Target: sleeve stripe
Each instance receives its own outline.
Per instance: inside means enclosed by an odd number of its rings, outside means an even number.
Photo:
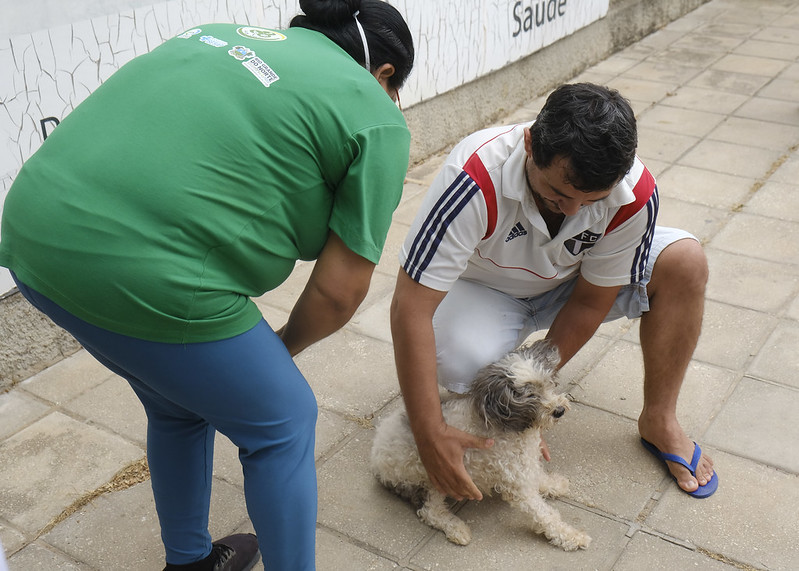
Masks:
[[[646,203],[647,217],[647,229],[642,238],[641,242],[636,250],[631,270],[630,278],[632,283],[636,283],[643,280],[651,248],[655,230],[657,215],[659,207],[659,197],[656,185],[649,199]]]
[[[485,202],[487,209],[487,217],[486,232],[482,239],[484,240],[491,236],[496,228],[497,220],[497,204],[495,188],[492,180],[487,170],[478,155],[475,152],[469,159],[464,166],[464,171],[476,182],[484,196]]]
[[[609,233],[632,217],[647,204],[656,189],[655,179],[645,167],[633,190],[635,197],[634,201],[621,207],[611,221],[606,229],[605,234]]]
[[[419,281],[422,273],[427,267],[435,254],[450,224],[470,201],[480,188],[466,172],[461,172],[439,199],[428,215],[419,231],[415,237],[406,261],[403,267],[412,279]]]

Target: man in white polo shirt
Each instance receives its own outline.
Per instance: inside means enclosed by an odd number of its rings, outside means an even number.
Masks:
[[[442,492],[458,500],[482,498],[463,465],[464,449],[489,447],[492,442],[448,427],[441,416],[437,383],[454,392],[465,393],[478,370],[519,345],[534,331],[548,329],[547,337],[559,348],[562,366],[589,340],[602,322],[622,317],[641,318],[640,334],[645,366],[644,405],[638,424],[643,445],[666,464],[680,487],[695,497],[709,497],[719,484],[711,461],[683,431],[676,418],[676,399],[700,333],[708,266],[699,242],[687,232],[656,226],[658,195],[654,178],[636,156],[637,134],[634,114],[627,101],[615,91],[591,84],[572,84],[555,89],[533,124],[486,129],[465,138],[451,153],[429,191],[400,252],[401,265],[391,309],[391,321],[399,381],[418,448],[432,483]],[[543,457],[550,458],[542,441]]]

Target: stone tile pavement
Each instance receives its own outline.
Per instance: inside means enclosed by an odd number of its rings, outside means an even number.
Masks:
[[[680,399],[681,422],[714,457],[721,484],[715,496],[699,502],[680,492],[661,467],[638,443],[635,420],[641,405],[642,372],[636,322],[606,324],[560,375],[565,388],[574,398],[574,408],[547,437],[553,457],[550,467],[570,477],[572,490],[557,506],[568,521],[587,530],[595,539],[588,550],[565,554],[528,530],[521,516],[494,498],[455,507],[472,526],[474,541],[460,548],[419,522],[410,507],[375,484],[366,466],[375,420],[400,403],[386,316],[397,267],[396,253],[423,194],[443,158],[437,155],[410,170],[404,195],[366,302],[348,326],[296,358],[318,396],[320,410],[317,451],[319,481],[318,562],[319,570],[448,569],[600,569],[604,570],[679,569],[799,569],[799,298],[799,2],[795,0],[714,0],[582,73],[578,78],[614,86],[632,101],[640,123],[640,154],[658,179],[661,196],[660,222],[693,231],[705,245],[711,268],[704,329]],[[115,475],[144,457],[145,423],[142,408],[126,385],[81,351],[0,395],[0,536],[12,569],[144,570],[162,568],[162,550],[148,479],[139,483],[134,469]],[[211,528],[215,537],[250,528],[244,504],[241,473],[232,444],[218,437]],[[282,325],[312,266],[302,263],[287,283],[257,301],[270,323]],[[507,123],[532,120],[543,101],[538,97],[505,119]]]

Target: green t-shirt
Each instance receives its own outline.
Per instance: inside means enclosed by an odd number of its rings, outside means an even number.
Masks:
[[[402,115],[374,78],[324,35],[298,27],[279,31],[228,24],[211,24],[189,30],[125,65],[66,117],[20,171],[6,198],[1,229],[0,264],[12,269],[21,280],[85,321],[128,336],[170,343],[197,342],[228,338],[250,329],[261,317],[251,298],[276,287],[288,277],[296,261],[316,259],[331,229],[356,253],[377,264],[394,211],[399,201],[408,164],[410,136]]]

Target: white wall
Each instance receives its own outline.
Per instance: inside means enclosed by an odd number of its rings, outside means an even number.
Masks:
[[[64,116],[123,64],[186,29],[208,22],[233,22],[273,28],[285,27],[298,10],[299,0],[174,0],[162,2],[135,0],[0,0],[0,207],[21,165],[43,143],[43,130],[49,133]],[[610,0],[390,0],[407,19],[416,44],[416,67],[402,93],[403,105],[407,107],[450,90],[526,56],[606,15]],[[7,272],[0,268],[0,296],[14,286]]]

